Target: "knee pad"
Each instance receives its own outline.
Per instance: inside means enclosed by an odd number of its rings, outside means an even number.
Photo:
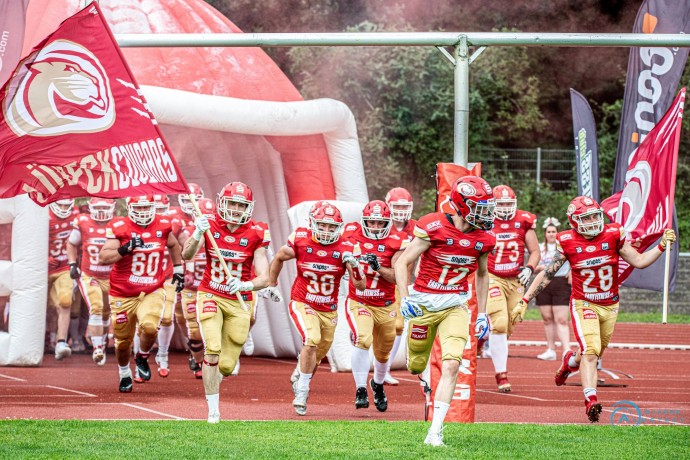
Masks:
[[[203,342],[199,340],[195,340],[192,339],[188,340],[188,348],[193,352],[198,352],[203,351],[204,347]]]
[[[171,318],[162,318],[160,325],[160,327],[168,327],[172,325],[173,324],[172,320],[172,316]]]
[[[125,339],[116,339],[115,342],[115,348],[118,350],[123,350],[127,351],[131,350],[132,346],[132,338],[129,338]]]
[[[449,339],[442,345],[443,351],[442,356],[442,360],[454,360],[462,363],[462,357],[464,350],[466,342],[460,338],[454,337]]]
[[[427,366],[428,357],[409,355],[407,362],[407,368],[413,375],[417,375],[423,373]]]
[[[141,333],[144,334],[149,335],[149,336],[157,334],[158,330],[159,329],[157,325],[153,324],[152,322],[146,321],[147,322],[139,323],[138,327]]]
[[[498,334],[508,334],[508,325],[507,318],[503,315],[497,315],[495,319],[491,316],[491,332]]]
[[[221,361],[220,361],[218,366],[221,374],[226,377],[231,375],[237,361],[232,362],[229,360],[223,360]],[[232,366],[229,365],[232,364]]]

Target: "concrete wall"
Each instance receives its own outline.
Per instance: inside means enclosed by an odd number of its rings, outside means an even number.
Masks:
[[[680,256],[679,261],[675,292],[669,294],[669,303],[668,310],[669,314],[685,314],[689,315],[688,322],[690,322],[690,256]],[[662,293],[653,291],[644,290],[622,287],[620,291],[621,295],[621,310],[632,312],[657,312],[661,313],[662,297]]]

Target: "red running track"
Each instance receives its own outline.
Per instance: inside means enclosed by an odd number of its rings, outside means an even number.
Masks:
[[[89,357],[81,354],[59,363],[47,355],[41,368],[0,368],[0,415],[4,418],[66,419],[206,419],[207,412],[201,381],[194,379],[187,367],[185,354],[171,354],[171,376],[163,380],[154,373],[151,382],[135,386],[133,394],[119,394],[117,368],[111,354],[105,367],[94,366]],[[372,403],[368,409],[354,409],[354,384],[350,373],[331,373],[325,364],[313,379],[307,417],[298,417],[290,405],[293,397],[289,379],[295,361],[252,357],[242,357],[240,376],[226,378],[221,385],[221,414],[223,419],[256,420],[422,420],[425,402],[416,378],[403,370],[392,373],[402,382],[398,387],[386,387],[389,400],[389,411],[378,413]],[[522,346],[511,348],[508,369],[513,391],[507,395],[497,393],[491,360],[479,360],[478,390],[476,415],[479,422],[586,423],[582,392],[576,377],[564,387],[554,387],[553,376],[558,366],[558,361],[541,361],[533,358],[543,350],[535,347]],[[605,367],[629,373],[634,379],[614,380],[607,376],[605,383],[624,383],[627,387],[602,387],[598,392],[604,406],[601,423],[608,423],[613,404],[621,399],[636,402],[644,415],[665,419],[673,423],[690,424],[690,369],[677,364],[688,362],[688,351],[611,349],[605,353]],[[663,343],[653,327],[619,324],[613,342],[632,333],[636,343]],[[673,326],[682,331],[672,342],[688,344],[690,326]],[[539,322],[531,325],[526,321],[523,333],[538,331]],[[513,338],[523,340],[519,329]]]

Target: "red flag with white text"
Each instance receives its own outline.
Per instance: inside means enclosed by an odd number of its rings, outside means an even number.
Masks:
[[[27,57],[21,61],[0,93],[2,116],[0,120],[0,198],[7,198],[26,193],[38,204],[43,205],[60,199],[87,196],[118,198],[137,195],[187,193],[188,187],[133,76],[96,2],[91,4],[63,22],[57,30],[37,45]]]
[[[665,230],[672,227],[678,153],[686,88],[682,88],[666,113],[645,138],[633,154],[626,173],[624,189],[603,201],[602,205],[611,220],[620,223],[625,228],[628,241],[640,252],[644,251],[659,239]],[[621,260],[619,279],[621,283],[631,272],[633,268]]]

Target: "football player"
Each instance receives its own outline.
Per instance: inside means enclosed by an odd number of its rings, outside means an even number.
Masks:
[[[467,303],[471,297],[468,284],[468,276],[476,272],[475,285],[478,308],[478,315],[475,322],[475,334],[480,340],[488,333],[490,326],[485,312],[488,288],[488,255],[494,248],[496,240],[491,230],[493,224],[495,203],[492,190],[488,183],[479,177],[469,176],[457,179],[451,187],[450,204],[456,213],[451,214],[433,213],[425,215],[418,221],[414,231],[414,239],[400,257],[395,265],[395,273],[398,290],[402,296],[400,308],[402,315],[409,320],[407,337],[408,349],[408,368],[412,374],[419,375],[426,369],[435,337],[438,333],[442,351],[442,375],[435,392],[433,419],[424,443],[434,446],[443,446],[443,422],[455,392],[457,376],[469,333],[470,312]],[[408,269],[421,255],[419,271],[413,286],[408,288]]]
[[[58,310],[55,356],[56,361],[71,356],[72,350],[67,342],[73,305],[73,283],[70,277],[70,267],[68,263],[67,248],[73,220],[78,215],[78,211],[74,209],[74,199],[63,199],[49,204],[49,239],[48,302],[50,307]],[[72,337],[72,341],[77,341],[80,337]]]
[[[496,244],[495,251],[489,255],[488,261],[489,279],[489,288],[487,308],[492,330],[489,340],[489,348],[499,392],[511,392],[511,387],[507,374],[508,348],[508,338],[513,331],[514,326],[509,320],[511,310],[524,294],[524,289],[540,259],[538,240],[535,232],[536,222],[536,215],[518,209],[516,196],[512,189],[505,185],[499,185],[492,190],[496,201],[495,218],[493,232],[496,236]],[[529,254],[527,263],[524,264],[525,247]],[[477,344],[480,349],[484,344]]]
[[[337,321],[338,293],[340,281],[347,271],[357,290],[365,291],[366,283],[356,258],[359,254],[359,247],[340,235],[343,223],[340,211],[332,204],[324,203],[310,214],[310,228],[299,227],[289,236],[287,244],[281,247],[276,254],[270,266],[269,286],[275,287],[280,272],[285,261],[296,259],[297,277],[292,287],[289,309],[290,317],[302,340],[302,347],[299,358],[299,377],[293,384],[294,399],[293,406],[297,414],[302,416],[306,415],[310,382],[319,363],[326,355],[332,344]]]
[[[412,237],[416,222],[412,217],[413,207],[413,201],[410,192],[401,187],[397,187],[390,190],[386,195],[385,200],[390,210],[393,223],[393,228],[397,231],[406,235],[410,238]],[[404,327],[404,318],[399,313],[396,317],[396,335],[393,346],[391,350],[388,366],[388,371],[385,378],[385,383],[391,385],[397,385],[400,383],[390,373],[392,362],[398,351],[400,345]],[[400,298],[399,293],[396,288],[395,293],[395,309],[399,312]]]
[[[107,224],[113,219],[116,202],[111,199],[93,197],[88,203],[89,213],[78,215],[73,222],[73,228],[69,237],[67,251],[70,276],[76,283],[89,310],[89,317],[87,331],[93,346],[92,359],[98,365],[103,366],[106,361],[105,347],[107,346],[107,336],[111,322],[108,294],[110,287],[110,279],[111,265],[104,265],[99,262],[99,254],[106,241],[106,234]],[[81,250],[81,265],[77,262],[80,248]]]
[[[570,262],[572,273],[572,287],[570,310],[575,335],[579,345],[579,352],[567,351],[555,376],[556,386],[563,385],[570,374],[579,369],[585,400],[586,414],[591,422],[598,422],[602,407],[597,398],[597,363],[610,341],[616,321],[619,307],[619,283],[618,279],[620,258],[636,269],[646,268],[658,259],[667,247],[676,241],[675,231],[666,229],[658,245],[641,254],[626,239],[625,229],[617,223],[604,224],[604,211],[597,202],[590,197],[580,196],[572,200],[567,210],[567,215],[572,229],[558,233],[554,258],[547,268],[536,276],[523,299],[518,302],[511,315],[512,322],[522,321],[528,303],[546,287],[566,261]]]
[[[140,350],[136,354],[135,362],[138,374],[144,381],[149,381],[151,374],[148,359],[150,350],[156,339],[166,297],[164,286],[165,276],[163,264],[166,247],[173,262],[173,281],[178,292],[184,288],[183,270],[179,244],[172,231],[172,226],[168,217],[156,215],[153,195],[127,198],[127,217],[117,217],[110,221],[106,230],[107,240],[99,255],[100,264],[113,265],[110,277],[110,304],[114,326],[116,356],[119,367],[120,382],[119,392],[131,392],[133,379],[129,363],[134,335],[138,328]]]
[[[194,207],[188,195],[193,195],[198,203],[204,197],[204,193],[202,189],[197,183],[188,183],[189,189],[189,194],[182,194],[178,195],[179,208],[173,208],[176,209],[180,209],[185,216],[186,223],[192,223],[195,219],[195,212]]]
[[[368,374],[370,367],[369,348],[373,346],[374,354],[374,376],[368,383],[374,394],[374,404],[380,412],[386,412],[388,405],[383,383],[389,368],[389,357],[396,335],[397,306],[395,302],[395,275],[392,267],[408,243],[407,235],[393,230],[390,210],[384,202],[376,200],[368,203],[363,210],[361,223],[350,223],[345,228],[344,237],[359,244],[362,255],[359,259],[361,267],[365,274],[366,290],[357,290],[351,277],[346,306],[347,319],[354,347],[351,356],[352,371],[356,386],[355,405],[357,409],[369,407],[367,387]]]
[[[258,223],[251,219],[254,207],[253,193],[247,185],[241,182],[231,182],[222,189],[216,201],[216,214],[211,216],[203,215],[196,218],[194,234],[185,242],[183,253],[184,260],[191,260],[199,248],[203,238],[207,261],[202,280],[197,291],[196,312],[205,347],[202,375],[209,412],[208,423],[220,422],[219,403],[219,387],[222,376],[231,375],[247,337],[250,324],[250,304],[255,301],[254,292],[268,286],[268,263],[265,249],[270,243],[270,234],[266,225]],[[206,232],[209,228],[233,277],[228,278]],[[254,265],[255,276],[250,275]],[[237,299],[238,292],[243,301]]]

